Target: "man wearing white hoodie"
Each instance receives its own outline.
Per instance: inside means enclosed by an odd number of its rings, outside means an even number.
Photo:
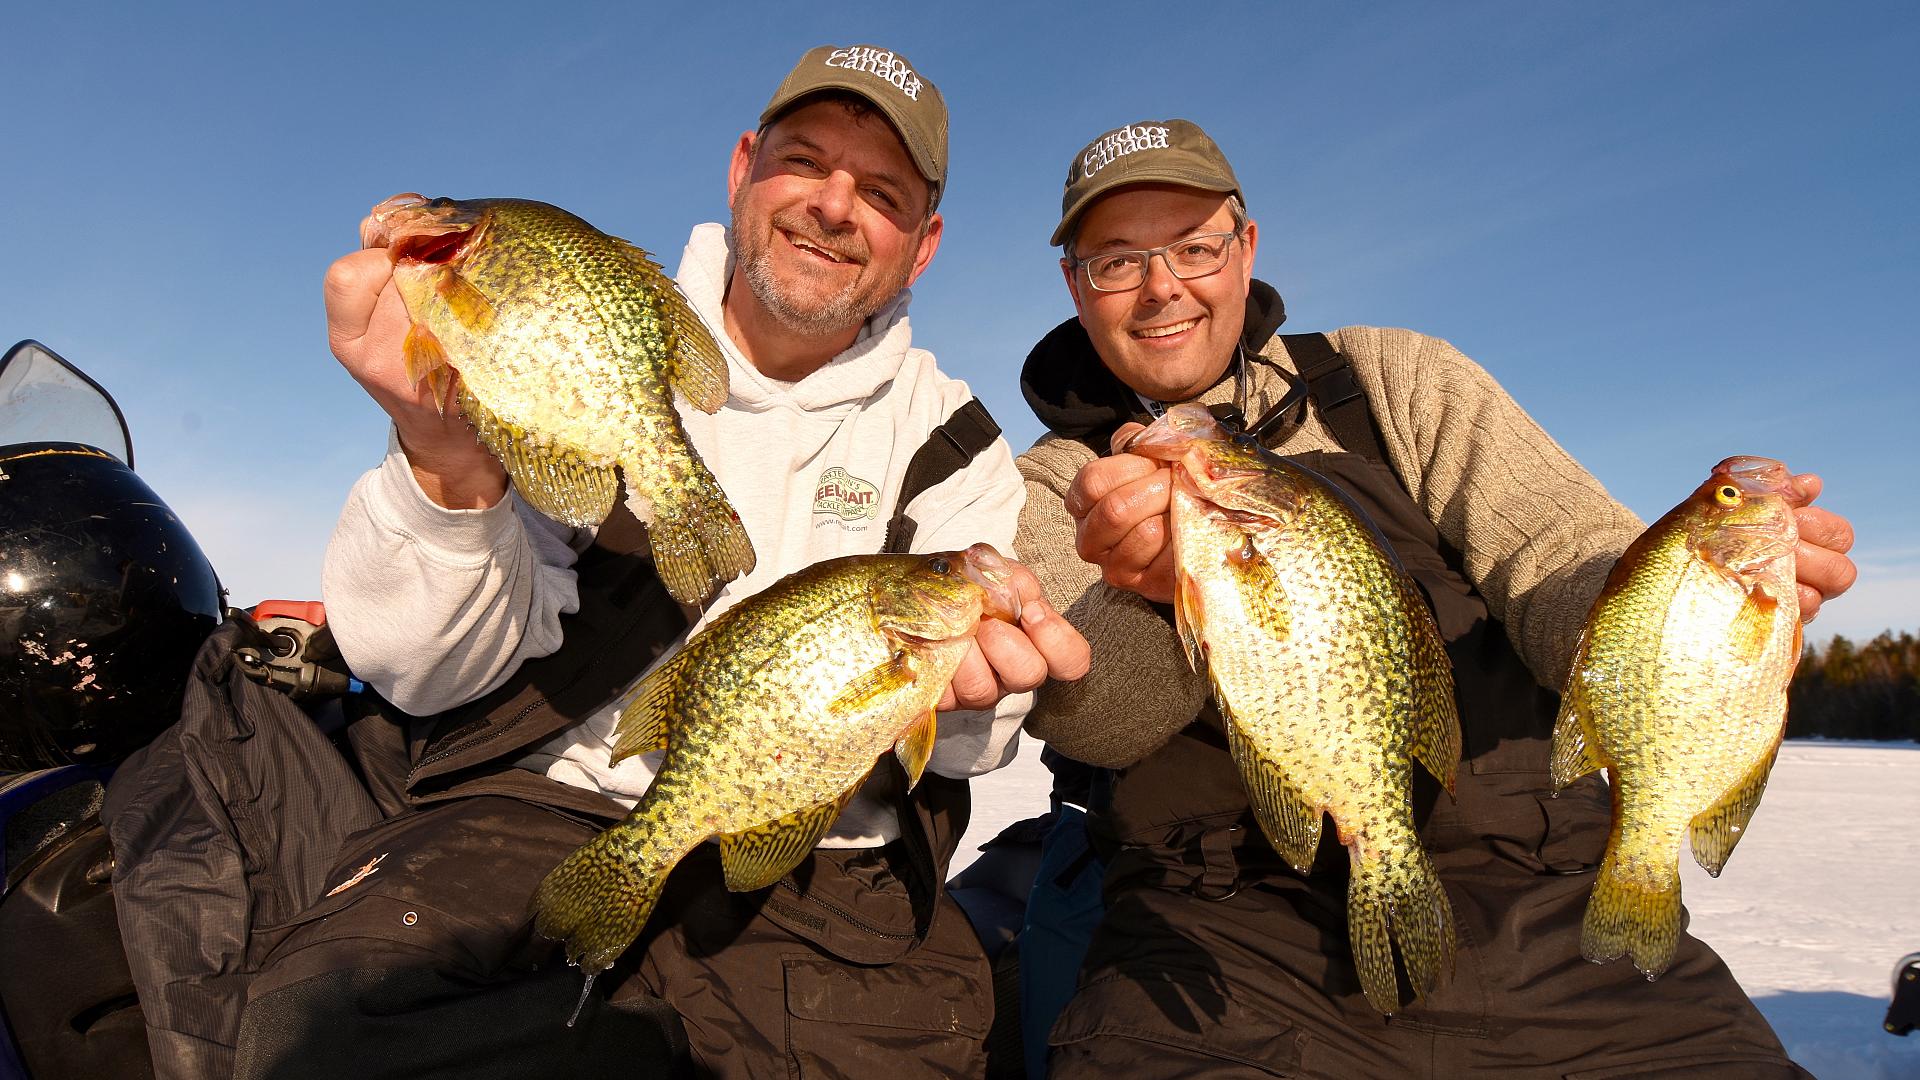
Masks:
[[[313,1076],[369,1054],[412,1075],[450,1068],[469,1076],[634,1065],[636,1057],[691,1057],[706,1076],[752,1076],[818,1067],[842,1075],[979,1075],[993,1007],[987,965],[961,913],[938,887],[966,815],[965,779],[1007,763],[1034,687],[1086,671],[1086,641],[1047,605],[1030,573],[1015,567],[1025,607],[1020,626],[987,621],[945,696],[927,776],[910,796],[885,768],[852,802],[808,861],[769,893],[727,894],[710,849],[690,854],[580,1031],[566,1032],[551,987],[579,985],[543,962],[552,950],[528,938],[526,903],[544,872],[645,792],[660,755],[608,765],[615,692],[729,606],[817,560],[882,550],[897,516],[911,523],[911,551],[938,551],[986,541],[1009,553],[1024,490],[1008,449],[965,388],[910,342],[907,286],[928,266],[941,239],[947,119],[940,93],[898,53],[872,46],[824,47],[807,52],[733,151],[728,183],[733,225],[695,227],[676,278],[727,354],[731,396],[717,413],[683,412],[689,438],[737,508],[758,553],[755,571],[722,587],[689,626],[613,519],[595,535],[558,526],[525,505],[467,427],[406,378],[399,345],[408,325],[384,251],[363,250],[336,261],[326,283],[333,352],[395,421],[386,459],[354,487],[328,552],[323,587],[333,634],[356,673],[410,719],[407,761],[389,780],[408,810],[348,843],[328,895],[277,947],[251,989],[238,1076]],[[941,425],[968,448],[917,494],[908,467]],[[422,1038],[413,1018],[462,1031],[462,1038]]]

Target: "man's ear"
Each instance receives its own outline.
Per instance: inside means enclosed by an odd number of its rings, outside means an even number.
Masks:
[[[1257,222],[1249,219],[1243,231],[1243,239],[1245,246],[1246,257],[1243,275],[1246,286],[1249,290],[1253,276],[1253,267],[1257,248],[1258,234]]]
[[[907,282],[909,286],[920,277],[932,260],[942,237],[944,224],[942,216],[936,211],[929,219],[919,240],[915,260]]]
[[[1076,271],[1075,267],[1070,259],[1063,257],[1058,261],[1067,288],[1074,304],[1077,315],[1082,308],[1080,289],[1083,279]]]
[[[728,172],[728,204],[731,206],[738,192],[751,181],[756,132],[746,131],[740,137],[732,151]]]

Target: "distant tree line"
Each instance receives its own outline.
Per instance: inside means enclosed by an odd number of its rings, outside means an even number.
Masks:
[[[1879,740],[1920,740],[1920,639],[1909,633],[1884,632],[1863,646],[1837,635],[1822,649],[1806,648],[1790,687],[1787,736]]]

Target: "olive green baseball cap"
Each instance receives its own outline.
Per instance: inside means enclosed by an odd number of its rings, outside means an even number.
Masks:
[[[944,188],[948,157],[948,113],[941,92],[899,52],[873,45],[822,46],[809,50],[783,80],[759,118],[763,127],[804,96],[822,91],[839,90],[851,92],[871,102],[893,124],[919,171],[932,187],[932,201],[936,206]]]
[[[1159,182],[1240,196],[1239,183],[1221,150],[1197,124],[1183,119],[1139,121],[1105,132],[1086,145],[1070,162],[1062,200],[1062,215],[1049,243],[1058,247],[1064,241],[1075,219],[1102,195],[1125,185]]]

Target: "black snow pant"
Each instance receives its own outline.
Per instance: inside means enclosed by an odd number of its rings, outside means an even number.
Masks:
[[[1674,965],[1652,983],[1623,961],[1599,966],[1581,958],[1580,927],[1594,873],[1554,871],[1492,844],[1433,853],[1457,923],[1458,957],[1451,979],[1400,1015],[1384,1019],[1360,995],[1345,919],[1345,876],[1323,851],[1311,880],[1292,873],[1243,828],[1196,831],[1182,847],[1128,846],[1115,857],[1106,882],[1108,909],[1082,969],[1081,989],[1051,1031],[1051,1075],[1061,1080],[1180,1077],[1448,1078],[1472,1075],[1530,1080],[1625,1078],[1752,1080],[1805,1078],[1720,960],[1692,935],[1683,935]]]
[[[983,1074],[992,1000],[986,959],[958,907],[942,895],[930,930],[905,959],[890,963],[851,963],[770,919],[795,879],[750,895],[725,891],[715,850],[705,844],[677,866],[640,941],[598,980],[577,1025],[565,1026],[581,993],[582,976],[530,930],[529,899],[548,870],[598,831],[598,826],[528,803],[496,796],[446,801],[383,823],[350,839],[331,879],[333,889],[277,947],[253,984],[242,1024],[236,1080],[297,1078],[450,1077],[951,1077]],[[913,910],[886,849],[817,852],[795,877],[858,892],[849,906],[860,907],[889,954],[915,939]]]

